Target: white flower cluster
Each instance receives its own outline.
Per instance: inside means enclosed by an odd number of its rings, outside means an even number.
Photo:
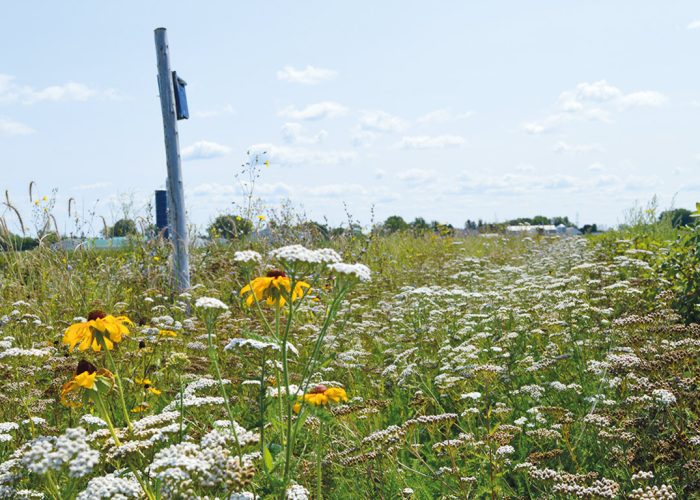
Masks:
[[[668,406],[672,405],[676,403],[676,399],[675,395],[671,392],[665,389],[656,389],[651,393],[656,402],[663,406]]]
[[[254,473],[254,466],[251,460],[244,456],[242,463],[239,457],[231,454],[230,446],[226,445],[227,439],[217,431],[213,431],[203,437],[200,443],[186,442],[172,445],[157,452],[148,468],[148,475],[161,482],[161,490],[165,497],[180,498],[193,498],[196,490],[202,488],[223,488],[229,491],[240,491],[249,483]]]
[[[514,447],[510,445],[504,445],[499,447],[496,451],[496,455],[500,456],[504,456],[513,454],[515,451]]]
[[[287,490],[285,496],[287,500],[307,500],[310,498],[310,494],[308,490],[300,485],[296,484],[290,486]]]
[[[106,427],[107,423],[101,418],[91,414],[85,414],[80,419],[81,423],[98,427]]]
[[[78,494],[77,500],[110,499],[137,499],[142,497],[142,490],[139,484],[131,472],[120,477],[116,472],[93,478],[89,481],[85,490]]]
[[[314,250],[310,249],[298,244],[281,247],[268,252],[270,257],[290,264],[327,264],[340,262],[341,258],[339,254],[330,248],[326,248]]]
[[[219,396],[201,396],[197,395],[197,391],[218,385],[217,380],[206,377],[202,377],[188,384],[183,391],[182,396],[183,396],[182,403],[183,407],[197,407],[207,405],[224,405],[224,399]],[[162,411],[166,413],[172,412],[181,406],[180,395],[179,393],[175,399],[168,404]],[[230,380],[222,379],[223,384],[230,384]]]
[[[327,266],[330,270],[338,274],[351,277],[363,282],[369,282],[371,279],[371,271],[366,265],[358,263],[354,264],[350,264],[339,262],[335,263],[332,263]]]
[[[32,473],[44,474],[50,470],[58,470],[67,465],[70,477],[82,477],[92,472],[93,468],[99,463],[100,453],[89,446],[85,429],[81,428],[68,428],[63,434],[57,437],[53,436],[41,436],[29,442],[22,447],[16,453],[22,466]]]
[[[250,250],[243,251],[236,251],[234,254],[234,261],[241,263],[261,263],[262,259],[261,255],[257,252]]]
[[[199,297],[195,303],[195,307],[203,309],[208,309],[229,310],[228,306],[218,299],[210,297]]]
[[[230,340],[228,344],[224,348],[224,350],[234,350],[240,347],[249,347],[253,349],[260,350],[269,349],[277,351],[281,351],[281,347],[277,344],[273,342],[266,342],[254,339],[240,338],[235,338]],[[296,355],[298,355],[298,352],[297,348],[288,342],[286,347]]]
[[[4,351],[0,352],[0,359],[8,358],[27,357],[40,358],[44,358],[50,356],[55,349],[54,348],[36,349],[35,348],[25,349],[16,347],[12,347]]]
[[[216,428],[211,431],[202,437],[201,445],[208,448],[215,446],[220,446],[225,447],[229,444],[235,443],[235,438],[230,429],[231,421],[227,420],[218,420],[213,423]],[[234,421],[234,425],[236,430],[236,435],[241,446],[258,443],[260,439],[259,434],[253,431],[249,431]]]

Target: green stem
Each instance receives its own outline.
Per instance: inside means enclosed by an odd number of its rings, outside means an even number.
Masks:
[[[224,400],[225,405],[230,421],[231,431],[234,437],[240,462],[242,464],[242,450],[236,429],[236,424],[223,381],[219,365],[217,352],[212,340],[213,326],[212,321],[207,321],[209,352],[210,361],[214,367],[215,373],[218,381],[221,394]],[[181,400],[181,405],[184,404]]]
[[[61,497],[60,489],[51,471],[49,470],[46,475],[49,488],[51,494],[54,499],[59,500],[63,497]]]
[[[287,342],[294,311],[293,304],[290,293],[289,310],[284,336],[282,342],[283,369],[283,373],[285,389],[285,395],[287,399],[286,411],[287,415],[286,428],[286,441],[284,477],[285,486],[289,476],[291,460],[291,454],[293,445],[292,432],[292,412],[293,400],[290,393],[289,386],[288,353]],[[294,291],[295,281],[292,277],[290,285],[290,289]],[[279,315],[279,304],[277,307],[277,315]]]
[[[98,391],[95,391],[95,402],[97,407],[103,418],[107,424],[113,439],[117,447],[121,446],[120,440],[117,435],[110,417]]]
[[[322,498],[322,459],[323,429],[323,421],[321,420],[319,427],[318,439],[316,452],[317,454],[317,460],[316,467],[317,479],[316,490],[317,488],[316,499],[321,500]]]
[[[107,358],[110,364],[116,380],[123,414],[129,430],[131,432],[133,431],[133,427],[129,416],[129,412],[126,406],[123,388],[120,376],[116,365],[111,354],[111,352],[107,347],[102,337],[100,337],[100,341],[107,354]]]
[[[260,443],[261,457],[264,461],[265,440],[264,439],[265,417],[265,361],[265,350],[263,350],[262,363],[261,367],[260,388],[260,399],[259,403],[260,409]]]
[[[184,411],[185,413],[184,400],[184,389],[182,381],[182,377],[181,373],[178,373],[178,377],[180,390],[180,410],[179,429],[180,443],[184,439],[183,433]]]

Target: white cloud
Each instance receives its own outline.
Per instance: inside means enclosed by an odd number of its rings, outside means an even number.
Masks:
[[[468,118],[474,115],[474,111],[470,111],[459,113],[455,113],[448,109],[439,109],[428,113],[420,117],[416,121],[420,124],[424,124],[443,123]]]
[[[695,20],[688,24],[686,28],[689,30],[693,30],[700,29],[700,20]]]
[[[647,106],[652,107],[658,107],[666,103],[668,99],[665,95],[655,91],[637,91],[623,96],[620,100],[620,104],[625,107],[643,107]]]
[[[4,118],[0,117],[0,136],[4,135],[8,136],[17,135],[26,135],[31,134],[35,132],[35,130],[28,126],[22,123],[13,120],[8,118]]]
[[[277,79],[284,81],[309,85],[313,85],[335,79],[337,76],[337,71],[307,65],[305,68],[297,69],[291,66],[286,66],[281,70],[277,71]]]
[[[474,176],[470,174],[464,174],[446,190],[450,193],[458,195],[469,194],[486,194],[507,196],[514,195],[530,195],[534,192],[552,194],[556,192],[565,193],[577,193],[584,192],[592,195],[598,193],[607,195],[614,193],[639,191],[644,192],[650,192],[658,188],[662,181],[656,176],[629,176],[623,177],[602,174],[597,176],[578,177],[566,175],[541,175],[506,174],[499,176]]]
[[[374,173],[374,175],[375,179],[380,180],[386,177],[387,173],[384,169],[376,169]]]
[[[519,172],[531,172],[535,171],[535,167],[533,165],[525,164],[520,164],[515,166],[515,170]]]
[[[197,160],[219,158],[228,155],[231,151],[230,147],[210,141],[202,140],[182,149],[182,156],[183,160]]]
[[[618,88],[610,84],[605,80],[600,80],[592,83],[584,82],[577,85],[575,89],[562,92],[559,96],[554,111],[542,119],[522,123],[521,128],[528,134],[541,134],[552,130],[565,123],[576,121],[598,121],[606,123],[612,122],[614,113],[623,110],[634,107],[659,107],[667,102],[668,98],[660,92],[648,90],[631,92],[626,94]]]
[[[307,199],[311,198],[340,200],[350,197],[370,197],[377,196],[383,192],[379,189],[368,188],[356,183],[308,185],[292,185],[281,182],[276,183],[260,183],[255,185],[255,194],[269,200],[279,200],[293,196],[297,199]],[[228,202],[234,197],[244,195],[243,191],[240,186],[209,183],[204,183],[187,190],[188,196],[202,198],[214,204]]]
[[[521,127],[526,133],[534,135],[538,135],[546,132],[550,130],[557,124],[559,120],[556,120],[551,117],[549,117],[544,120],[540,121],[527,122],[522,124]]]
[[[235,114],[235,110],[231,104],[227,104],[222,107],[218,109],[207,110],[195,112],[194,116],[198,118],[210,118],[225,115],[230,115]]]
[[[352,142],[355,147],[368,147],[372,145],[376,140],[379,136],[379,134],[375,132],[367,131],[363,130],[358,127],[355,127],[352,132],[351,138]]]
[[[553,150],[555,153],[564,154],[580,154],[592,152],[599,152],[603,151],[602,147],[598,145],[594,144],[570,144],[564,141],[559,141],[554,145]]]
[[[438,136],[404,136],[397,146],[404,149],[427,149],[440,148],[457,147],[462,145],[466,142],[463,137],[454,135],[442,135]]]
[[[87,184],[83,184],[75,186],[74,185],[72,189],[77,190],[93,190],[100,189],[108,187],[112,185],[112,183],[108,182],[97,182],[95,183]]]
[[[282,128],[282,134],[285,141],[294,144],[316,144],[323,141],[328,135],[327,131],[322,130],[315,134],[310,136],[304,135],[302,124],[290,122],[291,123],[285,123]]]
[[[576,90],[576,96],[582,100],[591,100],[605,102],[622,96],[621,90],[616,87],[611,85],[605,80],[601,80],[593,83],[584,82],[577,85]],[[565,93],[561,95],[567,95],[570,93]]]
[[[116,92],[112,89],[99,90],[78,82],[68,82],[64,84],[48,86],[42,89],[36,89],[30,86],[15,84],[15,77],[11,75],[0,74],[0,102],[8,103],[15,102],[20,102],[26,104],[33,104],[41,102],[84,101],[95,98],[118,99]]]
[[[380,110],[366,110],[361,113],[359,124],[361,130],[373,132],[397,132],[407,128],[407,123],[400,118]]]
[[[600,162],[595,162],[588,167],[588,171],[595,172],[601,172],[605,170],[605,165]]]
[[[336,117],[345,115],[348,111],[346,107],[336,102],[330,101],[325,101],[309,105],[302,109],[298,109],[293,106],[289,106],[280,111],[278,115],[282,117],[297,121],[317,120]]]
[[[413,168],[398,173],[396,177],[410,185],[415,186],[420,184],[424,184],[437,180],[438,174],[435,170],[429,169],[423,169]]]
[[[265,160],[269,160],[271,164],[276,164],[288,166],[332,166],[350,162],[355,159],[357,155],[353,151],[335,150],[309,149],[306,148],[279,146],[272,144],[257,144],[252,146],[248,149],[252,154],[256,154]]]

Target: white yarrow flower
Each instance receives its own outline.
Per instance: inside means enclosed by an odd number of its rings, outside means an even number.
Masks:
[[[242,263],[262,263],[262,257],[259,253],[252,250],[246,250],[244,251],[236,251],[234,254],[234,261]]]
[[[214,309],[227,310],[230,308],[220,300],[215,298],[209,297],[201,297],[195,301],[195,307],[205,309]]]
[[[332,263],[327,265],[328,269],[338,274],[348,276],[357,279],[361,282],[369,282],[371,279],[371,270],[365,265],[357,263],[358,264],[350,264],[339,262],[337,263]]]

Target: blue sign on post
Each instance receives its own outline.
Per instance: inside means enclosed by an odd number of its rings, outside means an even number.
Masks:
[[[174,92],[176,109],[176,114],[177,120],[188,119],[189,115],[185,88],[187,84],[184,80],[177,76],[176,72],[173,70],[172,75]]]
[[[167,190],[155,190],[155,198],[156,226],[159,233],[162,233],[165,239],[169,239],[168,226],[168,217],[167,212],[168,208],[167,203]]]

